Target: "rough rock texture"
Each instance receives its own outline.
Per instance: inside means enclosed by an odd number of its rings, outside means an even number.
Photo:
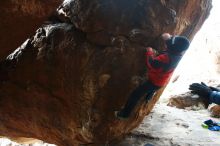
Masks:
[[[58,6],[62,3],[62,0],[1,0],[0,3],[0,32],[1,36],[0,43],[0,56],[1,60],[4,56],[5,57],[21,44],[29,37],[33,35],[37,28],[46,20],[47,20],[51,13],[55,11]]]
[[[1,62],[0,70],[1,75],[0,94],[0,135],[11,137],[30,137],[35,138],[59,145],[67,146],[72,145],[76,146],[80,144],[99,146],[111,143],[129,132],[134,128],[138,126],[143,119],[152,109],[163,89],[147,104],[140,104],[128,121],[120,121],[114,118],[114,111],[120,109],[133,89],[144,80],[145,75],[144,62],[144,47],[150,45],[160,50],[162,46],[159,37],[163,32],[167,32],[185,35],[192,39],[207,17],[211,8],[211,0],[98,0],[73,0],[65,2],[58,10],[59,16],[50,24],[44,25],[36,31],[35,35],[24,42],[22,46],[17,49]],[[0,51],[4,53],[4,49]]]
[[[186,92],[188,93],[184,93],[179,95],[172,96],[169,100],[168,104],[166,105],[173,107],[175,107],[180,109],[191,108],[196,107],[200,107],[207,108],[208,107],[208,103],[206,99],[205,101],[204,98],[202,98],[196,95],[194,95],[189,92]]]
[[[211,116],[213,117],[220,118],[220,105],[216,105],[210,108]]]

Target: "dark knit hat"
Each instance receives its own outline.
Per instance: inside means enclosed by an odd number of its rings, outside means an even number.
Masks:
[[[181,54],[182,52],[187,50],[190,44],[189,40],[185,37],[183,36],[173,36],[168,40],[166,42],[168,52],[175,54]]]

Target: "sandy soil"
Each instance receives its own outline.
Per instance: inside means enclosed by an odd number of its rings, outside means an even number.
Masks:
[[[116,146],[143,146],[148,143],[152,144],[156,146],[220,146],[220,132],[214,132],[204,128],[200,126],[205,120],[212,119],[216,121],[220,122],[220,119],[212,118],[210,117],[210,113],[206,110],[201,110],[195,111],[179,109],[172,107],[166,106],[166,104],[157,104],[150,115],[146,117],[140,127],[136,129],[127,137],[125,141]]]

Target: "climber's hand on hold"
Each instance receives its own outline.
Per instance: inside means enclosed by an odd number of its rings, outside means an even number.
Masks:
[[[147,47],[146,50],[146,52],[153,52],[153,49],[151,47]]]
[[[162,37],[162,39],[166,41],[167,40],[171,38],[173,36],[168,33],[163,33],[161,37]]]

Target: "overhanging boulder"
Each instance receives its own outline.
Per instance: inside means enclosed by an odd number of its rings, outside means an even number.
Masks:
[[[33,35],[37,28],[41,26],[43,22],[47,20],[51,13],[55,12],[57,7],[61,4],[63,0],[45,0],[47,1],[41,0],[1,0],[0,3],[0,32],[1,36],[0,43],[0,57],[1,59],[5,57],[21,44],[29,37]]]
[[[192,39],[207,17],[211,8],[211,0],[182,0],[180,1],[172,0],[72,0],[64,3],[58,10],[58,15],[54,21],[39,28],[34,36],[30,38],[22,45],[1,62],[0,109],[0,135],[8,137],[23,137],[40,139],[47,142],[65,146],[84,144],[90,144],[95,146],[107,144],[119,139],[126,134],[139,125],[145,116],[150,112],[163,90],[163,88],[148,104],[140,103],[128,121],[119,121],[114,116],[114,111],[120,109],[126,101],[129,94],[145,78],[144,59],[145,61],[144,51],[146,46],[152,46],[160,51],[162,45],[158,43],[160,36],[163,32],[167,32],[184,35]],[[141,35],[137,32],[144,32]]]

